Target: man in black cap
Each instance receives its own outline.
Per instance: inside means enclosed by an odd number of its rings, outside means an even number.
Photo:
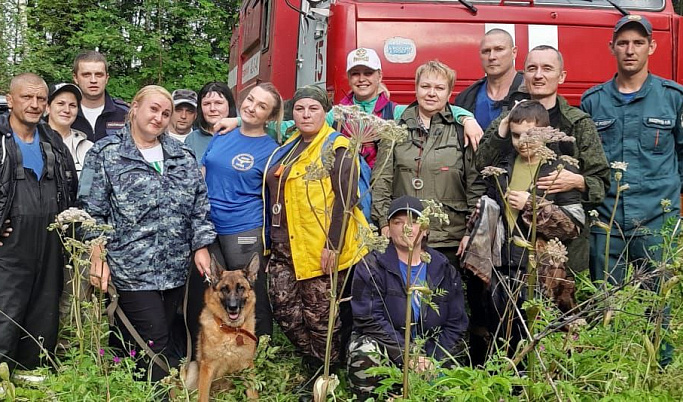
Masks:
[[[172,92],[172,97],[174,105],[174,110],[169,123],[168,133],[171,137],[183,142],[192,131],[194,122],[197,116],[197,93],[189,89],[178,89]]]
[[[49,354],[53,351],[57,340],[58,320],[58,300],[61,292],[64,263],[63,248],[56,232],[46,230],[59,213],[75,203],[77,184],[77,174],[68,150],[55,132],[41,121],[48,99],[48,87],[38,75],[26,73],[13,77],[7,99],[11,111],[8,118],[0,115],[0,186],[4,189],[0,193],[0,232],[5,232],[8,226],[13,230],[0,244],[0,312],[0,362],[7,362],[10,366],[31,369],[40,364],[41,345]],[[33,339],[41,339],[40,345]]]
[[[403,365],[404,329],[406,325],[406,286],[424,286],[434,291],[438,289],[445,292],[443,296],[432,300],[438,307],[438,312],[425,302],[419,291],[412,292],[412,323],[416,324],[411,339],[418,337],[425,341],[421,352],[411,364],[417,371],[427,371],[433,368],[431,359],[442,360],[451,355],[457,357],[462,350],[464,334],[469,323],[465,313],[463,291],[459,274],[444,255],[426,245],[426,231],[420,229],[418,218],[422,216],[423,206],[419,199],[409,196],[403,196],[391,202],[388,215],[390,243],[384,253],[374,251],[365,256],[356,266],[352,284],[351,306],[353,314],[353,333],[348,348],[348,379],[351,389],[364,400],[373,393],[382,378],[367,374],[366,369],[383,364],[380,357],[386,354],[397,367]],[[406,227],[412,228],[407,235]]]

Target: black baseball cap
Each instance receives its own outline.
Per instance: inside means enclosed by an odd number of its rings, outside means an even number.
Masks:
[[[615,26],[614,31],[615,35],[617,33],[627,25],[630,24],[636,24],[644,29],[648,36],[652,36],[652,25],[650,21],[645,17],[640,15],[634,14],[629,14],[619,19]]]
[[[74,94],[79,104],[82,98],[82,93],[80,89],[77,85],[70,83],[59,83],[51,86],[50,85],[48,99],[48,104],[52,103],[52,102],[57,95],[66,91]]]
[[[418,198],[406,195],[404,195],[392,201],[389,208],[388,213],[387,219],[391,219],[396,213],[404,211],[412,213],[415,216],[421,216],[424,208],[421,201]]]

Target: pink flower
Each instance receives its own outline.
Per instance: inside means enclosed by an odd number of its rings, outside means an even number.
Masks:
[[[99,349],[99,354],[100,356],[104,356],[105,352],[105,350],[103,349]]]
[[[545,349],[544,345],[540,345],[539,348],[539,349],[541,352],[545,351]]]
[[[120,363],[121,359],[117,356],[114,356],[113,358],[113,362],[116,364]]]
[[[154,342],[153,340],[149,340],[148,343],[149,346],[152,347],[154,346]]]
[[[131,350],[129,354],[130,354],[130,357],[135,357],[136,355],[136,350],[132,349],[134,350]]]

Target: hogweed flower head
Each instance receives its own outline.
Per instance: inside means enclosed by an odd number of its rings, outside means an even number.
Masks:
[[[627,162],[619,161],[613,161],[615,162],[611,162],[610,166],[612,169],[624,172],[627,170],[628,163]]]
[[[486,166],[481,172],[482,176],[485,177],[490,177],[492,176],[497,177],[501,175],[506,173],[506,170],[502,168],[491,166]]]
[[[364,112],[356,105],[349,106],[341,105],[335,105],[333,108],[333,113],[335,120],[340,122],[342,129],[354,142],[362,144],[376,141],[380,139],[380,127],[384,124],[384,120],[376,116]]]
[[[443,205],[435,200],[421,200],[424,207],[421,215],[416,220],[419,224],[421,230],[425,230],[429,229],[430,223],[433,220],[437,221],[445,225],[450,224],[448,215],[444,212]]]
[[[562,155],[558,158],[568,165],[572,166],[578,169],[579,169],[579,161],[575,158],[572,157],[568,155]]]
[[[378,233],[377,227],[371,224],[367,227],[361,225],[359,228],[359,237],[362,243],[368,250],[373,251],[377,251],[381,253],[384,253],[390,241],[389,238]]]
[[[558,266],[563,264],[568,261],[568,255],[566,247],[559,239],[555,238],[550,240],[546,244],[545,253],[552,263],[553,266]]]

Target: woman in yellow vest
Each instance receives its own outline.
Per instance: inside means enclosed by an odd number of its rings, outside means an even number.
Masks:
[[[336,133],[325,121],[325,116],[330,107],[326,94],[322,89],[310,86],[298,89],[292,99],[295,131],[284,145],[274,151],[266,167],[264,194],[266,200],[264,213],[269,221],[265,228],[270,232],[271,254],[269,265],[269,291],[274,317],[286,335],[303,355],[305,363],[311,368],[317,368],[324,359],[329,310],[329,288],[336,285],[339,295],[347,270],[360,260],[365,253],[358,238],[359,227],[368,225],[362,213],[356,206],[351,211],[343,205],[353,205],[357,202],[359,166],[356,158],[346,157],[349,139]],[[342,349],[340,333],[341,321],[336,317],[331,362],[338,360]],[[335,250],[338,250],[339,275],[337,283],[331,284],[335,262]],[[319,179],[311,179],[310,171],[314,166],[320,172],[324,169],[330,173],[319,175]]]

